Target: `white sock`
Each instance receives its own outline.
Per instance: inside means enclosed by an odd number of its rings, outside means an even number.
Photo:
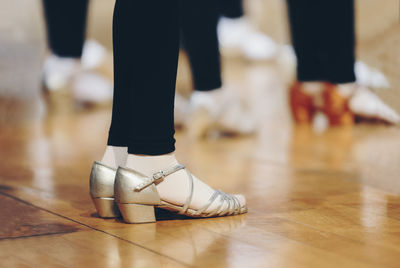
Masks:
[[[193,96],[197,96],[201,98],[219,98],[217,97],[221,94],[222,88],[216,88],[216,89],[205,91],[199,91],[197,90],[192,93],[191,98],[193,98]]]
[[[190,193],[189,180],[186,170],[180,170],[168,176],[156,186],[161,199],[177,205],[184,205]],[[165,154],[167,155],[151,156],[129,154],[126,165],[128,167],[144,174],[150,177],[155,173],[172,167],[178,164],[174,154]],[[212,188],[195,177],[193,175],[194,183],[194,191],[191,203],[190,208],[195,209],[199,209],[208,203],[208,201],[214,192]],[[211,210],[217,206],[218,202],[214,202],[213,206],[210,207]],[[241,203],[245,203],[244,197],[239,197]]]
[[[354,83],[346,83],[338,84],[338,93],[343,97],[348,98],[356,91],[357,87],[356,83],[352,82]]]
[[[313,98],[314,105],[315,105],[320,108],[324,105],[323,104],[322,93],[325,87],[325,86],[323,82],[303,82],[302,85],[302,89],[304,92],[305,93],[312,96]]]
[[[317,95],[321,94],[324,89],[324,83],[320,82],[303,82],[302,84],[302,88],[304,92],[310,95],[316,96]]]
[[[81,63],[80,59],[75,58],[61,57],[52,54],[46,58],[43,69],[44,79],[46,86],[51,90],[57,90],[67,85],[71,77],[75,74],[81,71]]]
[[[210,110],[211,111],[217,108],[219,104],[219,103],[223,97],[223,92],[222,88],[212,90],[208,91],[194,91],[190,97],[190,101],[191,105],[195,106],[203,106]]]
[[[112,100],[113,94],[113,86],[111,81],[105,77],[100,74],[93,71],[89,71],[85,72],[81,72],[72,79],[71,88],[74,97],[76,101],[80,102],[93,103],[103,103]]]
[[[120,166],[125,166],[127,159],[128,155],[127,151],[127,147],[126,147],[107,146],[101,162],[102,163],[110,167],[117,168]]]
[[[255,133],[257,126],[257,124],[249,108],[250,106],[245,104],[235,92],[226,87],[222,87],[211,91],[197,91],[192,94],[190,101],[192,112],[194,112],[199,108],[207,110],[208,121],[209,126],[222,133],[248,134]],[[197,134],[195,132],[197,128],[193,124],[191,129],[196,137]]]

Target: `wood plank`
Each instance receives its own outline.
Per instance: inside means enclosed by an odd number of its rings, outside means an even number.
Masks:
[[[267,256],[268,260],[277,263],[285,259],[288,266],[295,264],[308,266],[311,262],[316,266],[320,265],[329,266],[341,265],[347,267],[367,266],[372,263],[383,264],[375,260],[371,261],[369,256],[365,254],[365,247],[360,247],[360,244],[343,236],[336,236],[330,245],[327,239],[322,248],[318,239],[307,240],[311,236],[320,237],[323,232],[324,228],[308,228],[306,233],[303,224],[295,223],[291,224],[292,230],[282,228],[276,223],[270,228],[271,220],[280,215],[272,210],[266,224],[259,224],[264,222],[263,217],[266,211],[252,210],[247,216],[203,220],[163,221],[151,226],[141,225],[128,225],[110,220],[104,220],[96,218],[88,212],[83,214],[63,200],[55,200],[49,207],[63,214],[94,227],[139,244],[144,247],[174,258],[179,258],[186,263],[198,263],[210,265],[201,258],[194,257],[192,252],[198,252],[199,245],[208,245],[204,241],[210,243],[214,240],[219,241],[214,243],[219,251],[225,247],[220,245],[228,245],[235,248],[248,248],[255,263],[270,263],[263,257]],[[20,191],[24,197],[33,200],[43,207],[50,203],[45,200],[39,201],[37,192],[26,190]],[[387,260],[384,264],[394,268],[392,254],[375,246],[373,250],[381,250],[381,256],[388,255]],[[311,206],[302,207],[296,198],[292,209],[289,205],[289,211],[309,211]],[[336,250],[338,244],[352,248],[358,258],[352,257],[351,250],[347,251]],[[287,247],[302,253],[297,255],[292,252],[288,254],[284,254],[278,249]],[[204,260],[211,260],[215,263],[224,263],[224,259],[208,257]],[[204,250],[209,254],[220,252],[212,247]],[[302,232],[305,237],[298,236],[293,239],[293,233]],[[92,206],[87,198],[88,211],[93,211]],[[230,249],[231,254],[241,254]],[[243,232],[241,225],[247,226]],[[335,189],[332,194],[338,194]],[[18,195],[18,190],[12,193]],[[323,192],[316,195],[320,196],[324,191],[322,187]],[[236,263],[241,263],[239,258]],[[331,184],[337,187],[341,185]],[[331,190],[328,186],[324,188]],[[202,235],[197,236],[198,232]],[[222,252],[219,256],[223,256]]]
[[[136,244],[88,227],[71,220],[56,215],[43,210],[17,199],[0,193],[0,212],[1,216],[0,221],[0,267],[36,267],[40,266],[63,267],[85,267],[94,265],[96,267],[124,266],[151,267],[157,266],[176,267],[186,267],[182,263],[143,248]]]
[[[396,251],[400,254],[400,236],[398,235],[400,232],[400,221],[383,216],[378,215],[365,210],[338,205],[332,205],[315,209],[285,213],[278,216],[290,220],[308,225],[319,230],[325,229],[329,232],[343,236],[353,240],[372,245],[378,245],[381,247]]]
[[[1,202],[0,211],[0,240],[25,237],[40,236],[75,232],[82,230],[82,226],[74,222],[68,221],[64,219],[43,211],[37,208],[28,205],[9,197],[0,194],[0,204]]]
[[[186,267],[185,265],[165,257],[106,234],[96,231],[91,230],[87,230],[73,233],[57,235],[0,241],[0,267]]]

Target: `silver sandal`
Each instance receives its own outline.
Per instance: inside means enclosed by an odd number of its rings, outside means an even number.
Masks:
[[[218,217],[242,214],[247,212],[247,207],[241,205],[236,196],[227,194],[219,190],[216,190],[205,205],[201,208],[197,210],[190,208],[191,203],[194,191],[194,186],[192,174],[186,169],[184,165],[177,165],[173,167],[156,173],[151,178],[136,171],[131,169],[119,167],[117,171],[114,188],[114,194],[115,200],[126,223],[147,223],[156,221],[154,210],[155,207],[191,217],[197,218]],[[190,193],[183,206],[173,204],[161,199],[159,195],[155,184],[159,182],[179,170],[186,170],[189,181]],[[209,209],[212,204],[218,200],[219,204],[211,212]]]

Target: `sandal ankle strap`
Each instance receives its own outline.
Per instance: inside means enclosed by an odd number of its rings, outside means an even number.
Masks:
[[[185,169],[185,166],[183,164],[179,164],[175,166],[165,170],[163,170],[153,174],[153,178],[155,182],[156,181],[165,178],[165,177],[174,173],[182,169]]]
[[[142,183],[135,187],[135,191],[140,191],[149,186],[157,181],[164,179],[165,177],[170,175],[182,169],[185,169],[185,166],[181,164],[179,164],[175,166],[167,169],[166,170],[162,170],[153,174],[153,176],[146,181]]]

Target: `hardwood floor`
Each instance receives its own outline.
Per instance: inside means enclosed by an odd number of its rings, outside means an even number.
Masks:
[[[259,123],[259,130],[256,135],[247,137],[227,137],[196,141],[187,136],[184,130],[177,131],[177,157],[195,174],[209,184],[224,191],[245,194],[248,200],[249,213],[239,216],[210,219],[184,219],[158,211],[157,223],[133,225],[125,224],[119,219],[99,219],[89,196],[89,174],[92,161],[101,157],[106,141],[110,117],[110,106],[86,108],[76,105],[68,91],[54,92],[43,97],[33,85],[28,92],[17,87],[14,96],[0,96],[0,267],[291,267],[400,267],[400,128],[382,125],[360,124],[351,128],[334,128],[323,131],[294,126],[288,111],[285,68],[279,63],[250,63],[235,59],[224,60],[224,80],[227,86],[249,101]],[[179,73],[178,90],[186,92],[190,85],[189,73],[183,63]],[[18,46],[6,43],[0,38],[2,47],[8,46],[15,55],[20,55]],[[17,62],[21,72],[33,66],[25,63],[25,59]],[[26,85],[27,76],[9,81]],[[391,104],[400,108],[400,99],[391,98]],[[108,7],[110,2],[97,0]],[[37,64],[36,55],[29,59]]]
[[[67,92],[53,94],[45,98],[48,115],[19,122],[3,121],[0,133],[0,214],[0,267],[46,267],[80,267],[89,266],[104,267],[205,266],[218,267],[398,267],[400,252],[400,149],[400,128],[362,124],[349,129],[336,128],[320,133],[294,126],[287,110],[285,85],[276,66],[265,64],[248,65],[234,60],[226,64],[225,74],[228,85],[250,101],[260,123],[260,130],[257,135],[248,137],[225,137],[194,142],[184,131],[177,131],[177,157],[207,183],[229,192],[242,192],[248,197],[249,214],[240,216],[201,220],[180,219],[164,213],[157,213],[159,221],[153,224],[129,225],[118,219],[99,219],[88,195],[88,178],[91,162],[101,156],[105,144],[110,115],[110,107],[84,108],[75,105]]]

